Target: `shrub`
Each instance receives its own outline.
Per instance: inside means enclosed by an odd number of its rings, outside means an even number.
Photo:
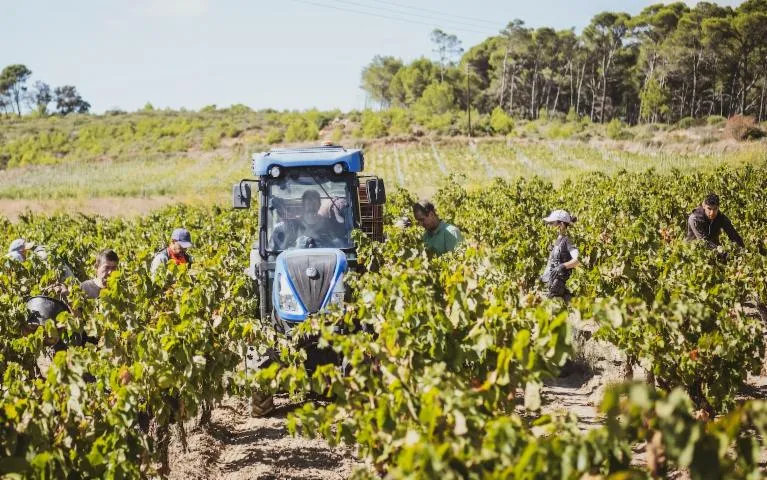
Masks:
[[[414,106],[414,110],[417,120],[428,128],[427,124],[432,121],[431,117],[436,116],[443,115],[450,112],[453,108],[455,103],[453,93],[449,85],[442,83],[432,83],[424,91],[422,96]]]
[[[273,128],[266,134],[265,142],[270,145],[277,144],[282,142],[284,137],[282,130],[277,128]]]
[[[610,139],[617,140],[623,140],[632,138],[633,136],[630,132],[625,129],[625,125],[618,119],[614,119],[607,124],[606,130],[606,134]]]
[[[734,115],[728,119],[725,128],[725,132],[729,137],[739,141],[743,141],[765,137],[765,132],[763,131],[757,126],[754,118],[750,116]]]
[[[564,139],[573,137],[577,133],[582,130],[582,126],[576,122],[563,123],[558,121],[551,124],[546,132],[546,136],[551,139]]]
[[[579,121],[580,117],[576,111],[575,107],[570,107],[570,108],[567,114],[566,119],[567,122],[575,122]]]
[[[391,108],[388,112],[390,119],[389,133],[395,135],[406,135],[411,133],[412,123],[412,119],[409,111],[401,108]]]
[[[678,127],[684,129],[702,125],[702,120],[691,117],[685,117],[678,121]]]
[[[379,138],[387,135],[387,128],[382,118],[382,115],[372,111],[373,110],[365,110],[362,115],[361,127],[363,136],[367,138]]]
[[[515,125],[513,119],[504,111],[500,107],[496,107],[492,112],[490,118],[490,125],[493,132],[494,133],[502,135],[507,135],[513,131]]]
[[[725,117],[717,115],[711,115],[713,116],[708,116],[706,119],[706,123],[711,126],[721,126],[725,124],[727,120]]]
[[[219,132],[215,131],[209,133],[204,136],[201,146],[202,150],[214,150],[219,147],[220,143],[220,136]]]
[[[452,112],[445,112],[445,113],[428,117],[423,124],[424,127],[430,131],[436,133],[453,135],[459,133],[454,124],[454,116]]]
[[[284,137],[285,141],[290,142],[317,140],[319,137],[319,131],[315,123],[309,121],[305,118],[300,116],[297,117],[289,124]]]
[[[538,134],[538,126],[539,124],[535,121],[528,121],[524,126],[524,132],[528,134]]]
[[[242,114],[251,113],[252,111],[253,110],[249,107],[243,104],[234,104],[229,107],[229,112],[232,114]]]
[[[342,125],[337,125],[333,130],[331,134],[330,140],[335,144],[340,144],[341,141],[343,137],[344,131],[344,129]]]

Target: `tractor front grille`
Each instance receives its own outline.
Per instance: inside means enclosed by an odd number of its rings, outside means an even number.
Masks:
[[[300,255],[290,256],[286,259],[287,271],[299,296],[300,300],[310,313],[314,313],[320,310],[323,301],[331,285],[336,266],[336,254],[319,254],[303,253]],[[307,270],[314,268],[317,274],[312,278],[308,275]]]

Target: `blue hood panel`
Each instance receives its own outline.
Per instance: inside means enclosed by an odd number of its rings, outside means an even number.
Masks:
[[[309,249],[293,249],[284,251],[277,257],[272,295],[272,302],[278,316],[284,320],[292,322],[303,322],[309,314],[319,311],[326,307],[338,282],[342,281],[343,274],[347,271],[348,266],[345,254],[341,250],[328,248],[313,248]],[[288,312],[283,310],[280,300],[280,286],[281,278],[285,278],[290,290],[297,301],[300,312]]]

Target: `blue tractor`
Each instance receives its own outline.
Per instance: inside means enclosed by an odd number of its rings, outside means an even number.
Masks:
[[[252,168],[256,179],[244,179],[233,187],[233,208],[249,208],[252,202],[253,186],[257,186],[259,237],[252,245],[248,274],[258,283],[260,319],[269,321],[277,331],[286,333],[313,314],[343,302],[347,294],[344,278],[348,271],[359,267],[352,231],[358,228],[375,240],[381,240],[383,235],[383,204],[387,201],[383,179],[363,175],[364,158],[363,151],[332,145],[311,148],[277,149],[252,155]],[[309,345],[307,365],[308,370],[325,361],[326,355]]]

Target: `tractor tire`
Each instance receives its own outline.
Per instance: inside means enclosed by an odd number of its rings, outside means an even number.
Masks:
[[[254,392],[251,401],[251,416],[256,417],[263,417],[267,416],[275,410],[274,402],[274,396],[270,394],[266,394],[259,392]]]

